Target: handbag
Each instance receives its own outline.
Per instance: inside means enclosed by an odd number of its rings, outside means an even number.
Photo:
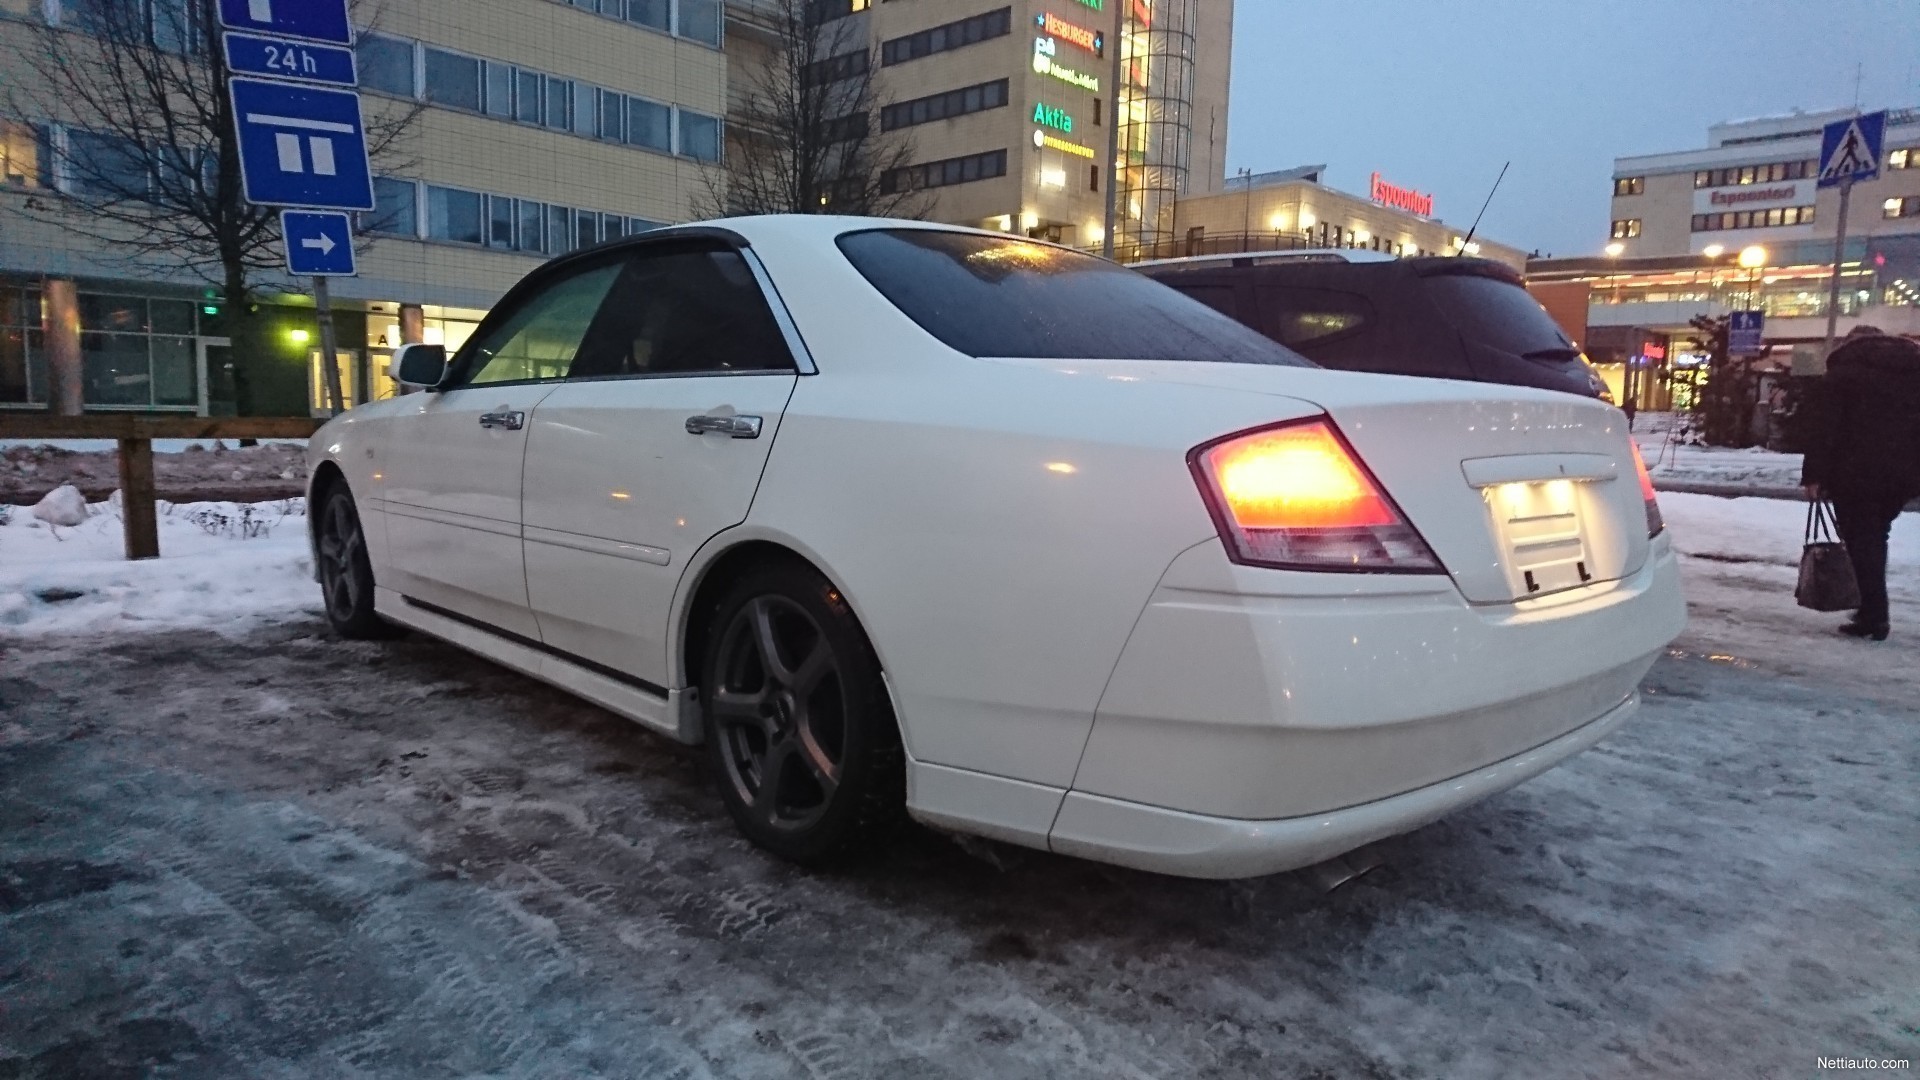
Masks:
[[[1837,612],[1857,609],[1861,602],[1857,579],[1845,545],[1834,538],[1826,503],[1816,499],[1810,500],[1804,545],[1795,597],[1801,607],[1822,612]]]

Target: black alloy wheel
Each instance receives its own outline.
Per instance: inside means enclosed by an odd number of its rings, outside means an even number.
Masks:
[[[808,568],[780,565],[750,572],[720,603],[706,652],[702,690],[707,739],[729,811],[747,837],[788,859],[813,865],[868,849],[899,819],[904,801],[904,773],[898,732],[872,650],[838,591]]]
[[[327,619],[335,631],[345,638],[362,640],[391,637],[394,628],[374,612],[374,582],[363,529],[351,496],[343,482],[329,486],[319,508],[316,554]]]

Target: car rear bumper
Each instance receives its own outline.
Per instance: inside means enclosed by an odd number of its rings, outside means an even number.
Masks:
[[[1311,865],[1375,841],[1414,830],[1458,809],[1515,786],[1590,747],[1625,723],[1639,708],[1637,691],[1588,722],[1546,743],[1449,780],[1375,801],[1326,813],[1273,820],[1248,820],[1195,814],[1074,791],[1066,794],[1048,841],[1052,851],[1143,870],[1189,877],[1224,879],[1266,875]]]
[[[1569,736],[1629,699],[1662,649],[1678,634],[1686,618],[1671,545],[1662,537],[1644,566],[1627,579],[1516,604],[1469,605],[1445,578],[1292,574],[1233,566],[1216,543],[1199,546],[1176,560],[1140,617],[1110,680],[1071,788],[1075,794],[1212,818],[1259,822],[1305,819],[1432,788]]]

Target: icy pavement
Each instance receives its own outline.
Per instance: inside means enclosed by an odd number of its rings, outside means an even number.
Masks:
[[[1171,880],[1005,847],[972,857],[941,837],[914,831],[857,872],[808,875],[762,856],[737,837],[693,756],[593,708],[420,636],[377,645],[339,643],[290,605],[238,635],[183,628],[191,610],[83,634],[53,634],[60,603],[131,604],[135,595],[50,603],[0,639],[0,1078],[172,1075],[197,1077],[944,1078],[1162,1077],[1443,1078],[1814,1077],[1819,1057],[1920,1058],[1920,719],[1915,634],[1877,646],[1832,638],[1833,617],[1797,611],[1788,594],[1801,521],[1791,504],[1665,497],[1683,551],[1696,617],[1681,648],[1654,669],[1642,715],[1599,747],[1507,794],[1375,849],[1384,866],[1329,895],[1304,874],[1225,884]],[[1896,620],[1919,630],[1920,520],[1909,515],[1898,534]],[[266,557],[271,541],[180,535],[165,568]],[[46,581],[84,590],[110,562],[35,562]],[[0,583],[18,571],[0,546]],[[305,567],[286,565],[290,599]]]

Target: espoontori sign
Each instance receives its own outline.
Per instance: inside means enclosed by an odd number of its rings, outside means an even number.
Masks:
[[[1408,188],[1402,188],[1384,181],[1379,173],[1375,172],[1371,176],[1370,198],[1377,203],[1425,217],[1433,216],[1433,196]]]

